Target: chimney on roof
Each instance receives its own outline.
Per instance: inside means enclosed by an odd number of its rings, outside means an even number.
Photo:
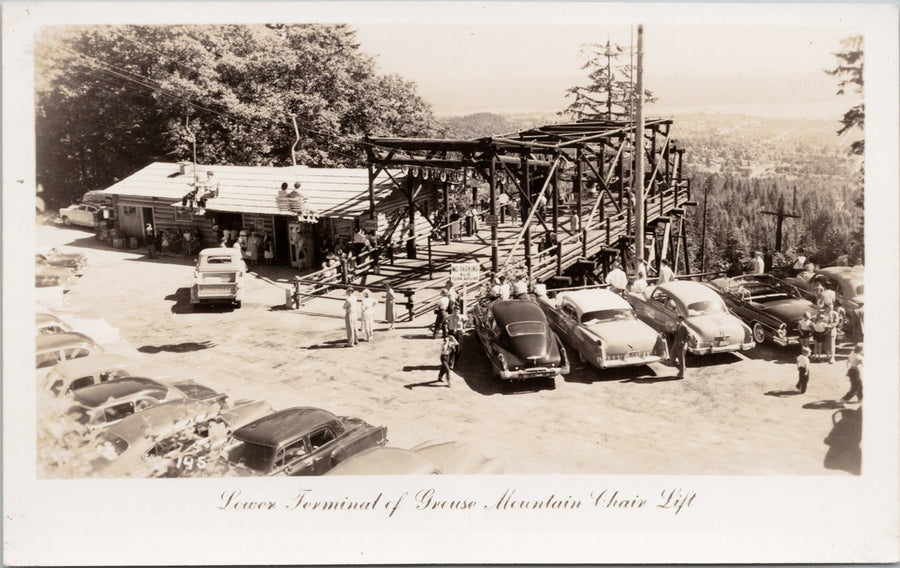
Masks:
[[[185,175],[188,173],[188,169],[191,165],[192,163],[187,161],[183,161],[178,163],[180,176],[181,175]]]

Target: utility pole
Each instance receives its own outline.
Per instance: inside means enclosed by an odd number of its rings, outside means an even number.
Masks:
[[[643,26],[639,23],[637,33],[637,85],[636,117],[634,139],[634,170],[632,184],[632,190],[634,194],[634,209],[635,257],[636,267],[640,265],[644,258],[644,171],[643,138],[644,125],[643,102],[644,93],[643,88]]]

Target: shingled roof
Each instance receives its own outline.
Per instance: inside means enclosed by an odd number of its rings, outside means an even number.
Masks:
[[[367,212],[369,207],[368,174],[367,169],[289,167],[215,166],[197,164],[196,170],[200,181],[205,180],[207,171],[213,172],[219,185],[219,195],[207,201],[206,210],[215,211],[255,214],[296,216],[296,212],[280,208],[276,200],[282,183],[287,182],[292,190],[295,181],[301,182],[300,192],[307,198],[307,206],[323,217],[355,218]],[[193,166],[187,166],[185,174],[181,174],[180,164],[156,161],[102,192],[121,196],[154,197],[164,201],[179,202],[192,188]],[[394,185],[389,176],[383,172],[376,178],[374,189],[376,203],[380,203],[392,196]],[[395,178],[399,178],[399,172],[393,172]]]

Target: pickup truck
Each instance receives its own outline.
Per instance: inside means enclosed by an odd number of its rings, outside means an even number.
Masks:
[[[195,270],[190,300],[191,304],[226,302],[241,307],[244,295],[244,276],[247,269],[239,250],[221,247],[204,249],[200,251]]]

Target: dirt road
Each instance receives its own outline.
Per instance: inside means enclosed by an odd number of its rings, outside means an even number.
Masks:
[[[283,309],[284,291],[276,281],[287,269],[271,269],[262,277],[251,275],[242,309],[192,309],[187,299],[193,264],[178,256],[149,261],[141,251],[115,250],[100,244],[90,232],[44,224],[37,226],[37,251],[56,246],[67,252],[86,252],[90,267],[66,299],[65,312],[79,318],[100,318],[119,331],[119,336],[142,356],[239,398],[263,398],[277,409],[297,405],[317,406],[387,426],[391,446],[409,447],[428,440],[465,440],[487,456],[504,458],[509,473],[690,474],[844,474],[857,471],[860,405],[834,403],[847,389],[844,348],[836,364],[815,363],[807,394],[796,394],[795,349],[760,347],[746,354],[689,358],[687,378],[673,381],[675,370],[662,364],[603,373],[575,362],[570,375],[543,382],[509,385],[494,379],[477,338],[467,336],[452,387],[419,385],[437,377],[439,341],[430,338],[427,319],[400,323],[392,332],[379,322],[374,343],[344,348],[343,320],[337,317],[339,305],[318,306],[316,310],[335,313],[335,317],[314,316]]]

